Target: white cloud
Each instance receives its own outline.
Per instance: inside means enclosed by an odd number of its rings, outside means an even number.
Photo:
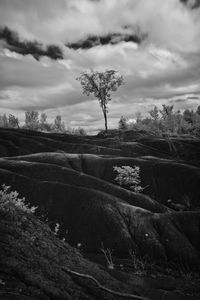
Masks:
[[[82,95],[80,85],[75,79],[81,71],[91,69],[102,70],[112,68],[119,70],[125,77],[126,85],[120,88],[117,93],[113,94],[113,100],[110,106],[110,125],[114,126],[121,115],[136,110],[146,111],[155,104],[161,104],[167,101],[174,101],[179,108],[184,106],[194,108],[198,101],[186,99],[188,94],[200,94],[200,59],[200,9],[192,10],[185,6],[178,0],[102,0],[98,1],[80,0],[33,0],[0,0],[0,25],[5,25],[19,32],[22,38],[36,39],[45,43],[58,43],[64,52],[65,59],[61,61],[53,61],[46,57],[37,62],[31,55],[23,56],[5,49],[5,43],[0,42],[0,106],[6,111],[10,109],[39,109],[47,111],[52,119],[59,110],[71,125],[79,123],[89,128],[101,126],[103,123],[100,109],[97,101]],[[104,34],[111,32],[131,33],[136,24],[140,26],[141,30],[148,33],[148,39],[140,46],[130,42],[121,42],[115,45],[98,46],[87,50],[73,50],[65,47],[64,43],[84,38],[89,34]],[[181,97],[185,100],[176,103],[177,97]]]

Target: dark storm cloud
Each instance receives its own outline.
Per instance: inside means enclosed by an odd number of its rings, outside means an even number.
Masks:
[[[121,42],[132,42],[137,44],[141,44],[142,42],[147,36],[146,34],[138,33],[132,34],[113,33],[109,34],[100,36],[96,36],[94,35],[87,38],[83,40],[78,41],[74,43],[70,43],[66,44],[67,47],[76,50],[81,48],[82,49],[89,49],[93,47],[101,45],[101,46],[108,45],[108,44],[115,45]]]
[[[188,100],[184,99],[174,99],[176,100],[172,99],[168,102],[171,103],[175,103],[173,104],[178,103],[184,103]]]
[[[42,56],[47,56],[52,59],[54,60],[59,59],[63,59],[63,55],[62,51],[58,46],[54,45],[47,45],[44,49],[44,46],[36,41],[28,41],[24,40],[24,41],[21,40],[16,32],[12,30],[7,27],[3,27],[1,28],[0,29],[0,39],[5,41],[7,45],[6,46],[9,50],[23,55],[32,55],[37,61]]]
[[[188,96],[187,99],[190,100],[199,100],[199,97],[197,96]]]
[[[200,6],[200,0],[180,0],[181,2],[187,5],[193,9],[199,8]]]

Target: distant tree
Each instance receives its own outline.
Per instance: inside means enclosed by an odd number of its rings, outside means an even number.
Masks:
[[[162,110],[160,110],[160,112],[162,116],[163,119],[165,120],[171,117],[173,113],[173,111],[174,105],[164,105],[166,104],[162,105]]]
[[[161,115],[161,119],[163,128],[164,131],[168,133],[173,132],[175,132],[176,124],[175,116],[173,111],[174,107],[174,105],[164,105],[166,104],[162,105],[162,110],[160,110]]]
[[[157,106],[153,106],[155,107],[153,109],[149,111],[150,116],[154,121],[158,121],[159,117],[159,111]]]
[[[55,118],[54,123],[54,128],[59,131],[61,130],[62,119],[61,115],[57,115]]]
[[[118,128],[119,126],[119,130],[123,130],[128,129],[127,118],[123,116],[121,116],[121,119],[120,117]]]
[[[123,76],[119,75],[116,70],[107,70],[104,72],[92,71],[89,73],[83,72],[77,79],[81,83],[84,95],[85,93],[88,97],[91,93],[92,94],[97,98],[100,104],[100,106],[102,110],[105,122],[105,128],[106,134],[108,130],[107,121],[107,116],[108,110],[107,106],[109,101],[111,100],[111,96],[110,93],[117,90],[117,88],[123,84],[124,82]]]
[[[3,127],[3,124],[2,115],[0,115],[0,127]]]
[[[133,124],[128,123],[128,128],[134,130],[143,130],[152,134],[159,136],[164,136],[162,135],[168,136],[171,134],[189,134],[200,137],[200,116],[198,112],[200,112],[200,107],[195,111],[187,109],[182,112],[180,110],[176,111],[173,110],[173,105],[163,105],[161,111],[156,107],[148,112],[152,118],[144,117],[139,113],[135,114],[136,118],[137,118],[137,122]],[[159,115],[158,110],[160,113]]]
[[[183,113],[183,118],[184,116],[185,121],[191,124],[193,124],[195,121],[195,112],[193,110],[185,109]]]
[[[25,125],[24,127],[28,129],[37,130],[39,125],[39,115],[38,111],[26,111],[25,114]]]
[[[4,114],[0,116],[0,126],[4,128],[10,127],[9,126],[8,119],[6,114]]]
[[[47,115],[44,113],[43,112],[40,116],[39,125],[39,129],[43,131],[51,131],[52,127],[52,125],[47,122]]]
[[[62,123],[62,119],[61,115],[57,115],[55,118],[54,122],[53,129],[58,132],[65,132],[65,125],[63,121]]]
[[[47,121],[47,115],[44,113],[43,112],[40,116],[40,122],[41,124],[45,124]]]
[[[196,112],[200,117],[200,104],[197,108]]]
[[[19,128],[19,122],[18,118],[11,114],[9,114],[8,121],[8,126],[12,128]]]
[[[75,129],[71,129],[70,133],[71,131],[71,134],[82,136],[86,136],[87,134],[84,128],[80,127],[79,127]]]
[[[138,110],[135,114],[136,119],[136,123],[140,123],[142,119],[142,113],[139,111]]]
[[[86,136],[87,134],[87,133],[84,128],[80,127],[79,127],[77,131],[77,134],[81,136]]]

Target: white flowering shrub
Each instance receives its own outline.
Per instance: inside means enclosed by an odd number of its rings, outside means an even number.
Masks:
[[[120,167],[114,166],[113,168],[115,172],[119,173],[118,174],[115,178],[115,180],[119,185],[134,191],[138,193],[143,191],[145,189],[139,184],[141,183],[140,174],[140,167],[138,166],[131,167],[129,166],[124,166]]]
[[[6,211],[8,211],[16,207],[28,213],[34,213],[37,208],[37,207],[34,206],[30,207],[28,203],[27,205],[25,202],[25,198],[18,198],[19,193],[16,191],[11,191],[10,188],[12,187],[4,185],[3,183],[2,188],[0,191],[0,208]]]

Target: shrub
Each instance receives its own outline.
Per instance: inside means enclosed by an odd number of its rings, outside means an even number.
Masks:
[[[133,269],[134,269],[134,273],[138,275],[142,275],[143,276],[148,274],[148,271],[152,271],[149,273],[152,273],[155,267],[155,264],[150,258],[144,257],[143,258],[137,255],[136,254],[134,251],[130,251],[130,255]]]
[[[127,118],[123,116],[120,117],[122,118],[120,118],[118,126],[119,130],[124,130],[128,129]]]
[[[112,168],[119,174],[115,177],[115,181],[121,186],[123,186],[126,188],[133,190],[133,191],[138,193],[143,191],[145,189],[139,184],[141,183],[140,174],[140,168],[139,166],[129,167],[131,166],[126,166],[118,167],[116,166]]]
[[[84,136],[88,135],[87,134],[84,128],[79,127],[77,128],[72,128],[70,133],[74,135]]]
[[[8,211],[18,208],[25,212],[30,213],[34,213],[37,208],[37,207],[32,206],[31,208],[30,205],[25,203],[25,198],[18,198],[19,193],[16,191],[10,191],[11,186],[7,186],[4,184],[3,183],[2,188],[0,191],[0,208],[5,211]]]

